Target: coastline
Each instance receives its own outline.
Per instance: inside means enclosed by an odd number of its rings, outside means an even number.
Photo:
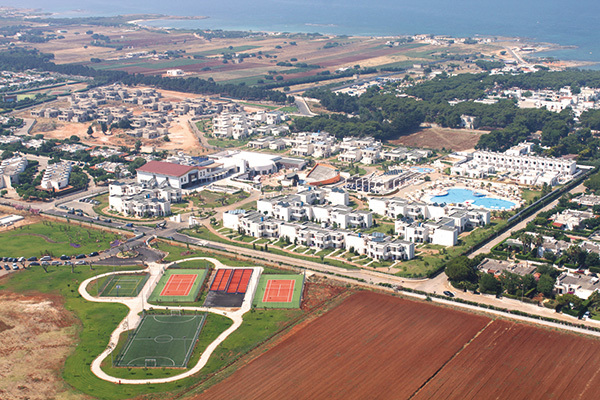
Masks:
[[[336,23],[327,23],[304,21],[299,20],[294,22],[292,18],[284,29],[276,23],[269,29],[262,29],[260,25],[253,26],[251,22],[241,22],[233,16],[229,19],[212,15],[172,15],[159,13],[137,14],[118,13],[118,10],[114,10],[114,16],[123,18],[128,23],[144,29],[169,30],[227,30],[246,31],[255,33],[260,32],[271,35],[283,32],[306,33],[312,33],[310,29],[302,28],[315,28],[325,36],[378,37],[405,37],[410,35],[404,34],[371,34],[367,32],[355,33],[343,33],[338,32],[343,26]],[[586,47],[548,42],[525,36],[510,36],[474,33],[467,36],[455,34],[444,34],[460,38],[472,37],[492,39],[490,44],[506,44],[521,57],[530,59],[529,64],[548,63],[551,68],[581,68],[600,69],[600,59],[595,60],[591,50],[588,56]],[[38,8],[31,8],[4,7],[23,16],[24,20],[43,14],[49,14],[54,17],[73,18],[69,13],[84,13],[82,9],[59,12],[53,12]],[[211,27],[195,26],[192,21],[209,20],[213,21]],[[96,17],[100,18],[108,16],[90,11],[86,11],[88,18]],[[535,50],[526,52],[520,51],[524,46]],[[334,28],[332,32],[325,32],[328,28]],[[158,21],[162,26],[156,26]],[[582,58],[572,57],[576,55]]]

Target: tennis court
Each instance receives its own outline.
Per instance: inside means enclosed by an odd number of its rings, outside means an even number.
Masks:
[[[165,272],[154,289],[148,300],[150,303],[173,302],[193,302],[197,299],[208,271],[204,269],[173,269],[169,268]]]
[[[172,274],[169,278],[165,286],[161,292],[159,296],[185,296],[189,295],[189,293],[196,279],[197,279],[197,275],[179,274]]]
[[[303,287],[304,279],[303,275],[292,275],[266,274],[261,276],[253,302],[255,307],[274,308],[299,308],[301,303],[301,298]]]
[[[268,280],[262,302],[264,303],[273,302],[291,302],[294,292],[295,280],[279,280],[272,279]]]
[[[141,291],[149,277],[149,274],[143,273],[145,274],[116,274],[108,276],[104,282],[100,286],[98,290],[98,295],[102,297],[136,297]]]
[[[206,314],[200,315],[145,315],[138,327],[129,337],[124,347],[115,360],[115,366],[122,367],[162,367],[185,368],[192,353],[206,318]]]

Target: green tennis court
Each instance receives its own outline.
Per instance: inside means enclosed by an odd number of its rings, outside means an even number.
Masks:
[[[101,284],[101,288],[99,290],[99,296],[104,297],[136,297],[141,291],[149,277],[149,274],[143,273],[145,274],[117,274],[111,275]]]
[[[207,273],[207,269],[167,269],[161,278],[150,296],[148,301],[152,303],[171,302],[193,302],[197,299],[199,292],[206,277]]]
[[[192,353],[206,318],[206,314],[200,315],[148,315],[144,316],[137,329],[130,335],[126,344],[115,360],[115,365],[119,367],[162,367],[185,368]]]
[[[304,279],[303,275],[263,274],[260,278],[253,302],[255,307],[274,308],[299,308],[301,304],[301,299],[303,288]]]

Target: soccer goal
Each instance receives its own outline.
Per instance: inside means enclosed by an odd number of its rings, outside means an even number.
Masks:
[[[157,366],[157,362],[156,359],[145,359],[145,367],[149,367],[148,368],[152,367],[152,368]]]

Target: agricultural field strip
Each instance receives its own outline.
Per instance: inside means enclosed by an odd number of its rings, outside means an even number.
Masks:
[[[489,318],[477,315],[371,292],[363,291],[350,296],[339,305],[303,327],[237,371],[227,379],[209,389],[196,399],[223,398],[259,398],[263,399],[298,398],[408,398],[470,340],[489,323]],[[398,376],[402,376],[402,385],[397,384]]]
[[[91,371],[99,378],[113,383],[130,384],[152,384],[172,382],[191,376],[197,373],[205,366],[213,352],[228,336],[239,328],[243,321],[243,314],[250,311],[253,297],[262,271],[262,267],[244,267],[254,270],[244,302],[238,311],[233,312],[204,307],[197,307],[183,306],[177,308],[183,310],[210,312],[224,316],[232,320],[233,324],[223,332],[208,346],[199,359],[196,365],[181,374],[165,378],[149,379],[124,379],[111,376],[102,370],[101,365],[104,360],[110,356],[112,349],[118,342],[120,336],[125,330],[124,321],[131,321],[134,325],[140,318],[139,314],[142,309],[142,295],[132,299],[97,298],[89,294],[86,289],[87,285],[93,280],[114,274],[128,274],[141,271],[126,271],[112,272],[92,277],[82,282],[78,290],[84,299],[94,302],[116,302],[124,304],[131,309],[129,313],[112,333],[107,348],[91,363]],[[205,257],[196,257],[177,261],[182,262],[200,260],[205,260],[211,262],[218,268],[233,268],[222,264],[219,260]],[[156,278],[164,266],[152,262],[145,271],[150,273],[151,278]],[[168,306],[153,305],[153,309],[169,309]]]

